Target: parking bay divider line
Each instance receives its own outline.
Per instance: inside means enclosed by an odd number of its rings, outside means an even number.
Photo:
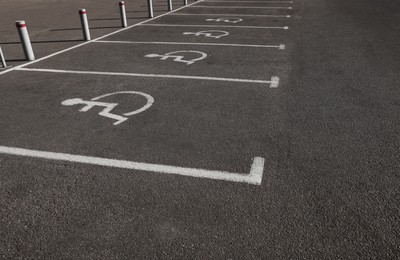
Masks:
[[[279,85],[279,77],[275,76],[271,76],[271,80],[258,80],[248,79],[230,78],[216,77],[196,76],[180,75],[158,74],[133,73],[115,72],[88,71],[63,70],[53,69],[28,68],[17,68],[16,71],[38,72],[59,73],[73,74],[96,75],[121,76],[136,77],[161,78],[184,79],[204,80],[232,82],[251,83],[266,84],[270,84],[269,88],[277,88]]]
[[[48,55],[26,63],[16,66],[10,68],[3,71],[0,71],[0,75],[2,75],[33,64],[47,59],[58,55],[69,51],[91,43],[97,40],[103,39],[107,37],[121,32],[143,24],[162,17],[170,14],[193,5],[200,3],[202,1],[196,1],[188,5],[180,7],[174,10],[146,20],[132,25],[118,30],[99,37],[95,39],[78,44],[73,46],[54,53]]]
[[[257,29],[281,29],[286,30],[290,28],[288,26],[278,27],[270,27],[250,26],[239,26],[219,25],[191,25],[185,24],[187,25],[179,24],[140,24],[140,26],[151,26],[170,27],[202,27],[221,28],[238,28]]]
[[[228,0],[224,1],[214,0],[206,0],[202,2],[204,3],[213,2],[224,2],[229,3],[233,2],[248,3],[258,3],[275,4],[291,4],[295,3],[292,1],[242,1]]]
[[[234,6],[236,7],[230,6],[190,6],[190,8],[222,8],[227,9],[227,8],[244,9],[286,9],[290,10],[293,8],[291,7],[258,7],[240,6]]]
[[[145,44],[176,45],[189,45],[210,46],[217,46],[238,47],[243,47],[264,48],[277,48],[281,50],[285,49],[285,45],[284,44],[276,45],[256,45],[236,44],[215,43],[206,43],[186,42],[150,42],[130,41],[105,41],[99,40],[94,42],[99,43],[120,44]]]
[[[173,15],[179,16],[177,15],[185,16],[183,15],[190,16],[233,16],[252,17],[265,17],[282,18],[289,18],[292,16],[290,15],[258,15],[240,14],[204,14],[200,14],[182,13],[178,13],[180,12],[176,13],[170,14]]]
[[[70,154],[35,150],[14,147],[0,146],[0,154],[35,158],[51,160],[94,165],[126,169],[177,175],[192,177],[226,181],[244,183],[256,185],[261,185],[262,183],[265,159],[261,157],[254,157],[249,174],[238,173],[234,173],[223,171],[210,170],[194,168],[189,168],[165,165],[144,163],[124,160],[120,160],[97,157]]]

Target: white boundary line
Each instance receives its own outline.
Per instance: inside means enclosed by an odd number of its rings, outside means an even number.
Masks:
[[[254,157],[249,174],[235,173],[220,171],[192,168],[188,168],[164,165],[144,163],[122,160],[109,159],[105,158],[59,153],[34,150],[11,147],[0,146],[0,154],[37,158],[49,160],[64,161],[76,163],[95,165],[110,167],[143,171],[187,176],[192,177],[220,180],[258,185],[262,185],[262,181],[265,159],[260,157]]]
[[[239,28],[258,29],[282,29],[286,30],[290,28],[288,26],[280,27],[269,27],[251,26],[238,26],[220,25],[191,25],[173,24],[142,24],[139,26],[151,26],[170,27],[203,27],[222,28]]]
[[[119,76],[140,77],[163,78],[188,79],[219,81],[232,82],[253,83],[266,84],[270,84],[270,88],[277,88],[277,79],[279,84],[279,78],[275,76],[272,77],[271,80],[257,80],[247,79],[229,78],[215,77],[195,76],[179,75],[157,74],[132,73],[112,72],[88,71],[61,70],[53,69],[26,68],[18,68],[17,71],[28,71],[37,72],[60,73],[75,74],[94,75],[98,75]]]
[[[214,43],[206,43],[186,42],[148,42],[128,41],[103,41],[99,40],[95,42],[98,43],[102,43],[123,44],[155,44],[176,45],[192,45],[213,46],[218,46],[239,47],[244,47],[265,48],[277,48],[282,50],[286,48],[284,44],[276,45],[254,45],[238,44],[234,44]]]
[[[214,2],[218,2],[223,3],[221,2],[229,3],[233,2],[246,3],[258,3],[275,4],[281,4],[279,3],[286,4],[291,4],[295,2],[291,1],[247,1],[225,0],[227,1],[221,0],[205,0],[201,2],[205,3]]]
[[[194,16],[192,15],[201,16],[233,16],[250,17],[267,17],[284,18],[289,18],[292,16],[290,15],[257,15],[239,14],[200,14],[182,13],[174,13],[170,15],[183,15]]]
[[[157,19],[175,12],[190,6],[201,2],[202,1],[197,1],[190,4],[176,9],[170,12],[165,13],[150,19],[143,21],[121,29],[102,36],[97,38],[90,41],[87,41],[77,45],[68,48],[54,53],[27,63],[22,64],[11,68],[7,70],[0,72],[0,76],[7,73],[30,65],[47,59],[55,56],[69,51],[80,47],[91,43],[97,40],[99,40],[118,33],[129,29],[143,24],[150,21]]]
[[[244,9],[289,9],[289,10],[293,8],[291,7],[257,7],[239,6],[234,6],[236,7],[230,6],[190,6],[190,8],[222,8],[227,9],[227,8]]]

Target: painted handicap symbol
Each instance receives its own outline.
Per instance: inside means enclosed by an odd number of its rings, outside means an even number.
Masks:
[[[218,39],[225,36],[229,35],[229,33],[225,31],[215,30],[206,30],[208,31],[190,32],[185,32],[182,34],[187,35],[201,36]]]
[[[211,19],[206,19],[206,21],[224,22],[227,23],[238,23],[243,21],[243,19],[239,18],[221,18],[213,19],[209,18]]]
[[[158,57],[162,58],[159,60],[168,60],[166,59],[171,58],[176,62],[180,62],[185,63],[188,65],[190,65],[194,63],[207,57],[207,54],[202,52],[189,50],[183,50],[185,51],[180,51],[172,52],[164,54],[151,54],[145,55],[145,57],[152,58]],[[195,54],[196,57],[197,55],[197,58],[188,59],[184,59],[187,54],[189,54],[189,56],[194,56],[190,54]]]
[[[61,104],[65,106],[82,105],[86,105],[79,110],[81,112],[86,112],[95,107],[104,107],[102,111],[98,113],[101,117],[102,116],[116,120],[118,120],[112,124],[117,125],[126,121],[128,117],[142,112],[146,110],[151,107],[154,102],[154,98],[151,96],[145,93],[133,91],[122,91],[116,92],[106,94],[93,98],[88,101],[86,101],[80,98],[75,98],[64,100]],[[100,99],[119,94],[126,94],[139,95],[144,97],[147,99],[147,103],[142,107],[136,110],[130,112],[124,113],[120,115],[112,113],[111,112],[114,108],[118,106],[118,103],[103,102],[99,101]]]

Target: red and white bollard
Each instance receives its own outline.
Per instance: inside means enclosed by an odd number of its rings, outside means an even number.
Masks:
[[[7,67],[4,55],[0,46],[0,58],[2,65],[3,68],[6,68]]]
[[[148,0],[148,12],[149,18],[153,18],[154,17],[153,10],[152,0]]]
[[[19,35],[22,45],[25,56],[26,59],[30,61],[36,60],[35,59],[31,43],[27,29],[25,21],[21,20],[15,22]]]
[[[121,19],[122,28],[123,27],[127,27],[127,20],[126,16],[125,3],[124,1],[120,1],[119,4]]]
[[[80,9],[79,11],[81,23],[83,32],[83,36],[85,41],[90,41],[91,39],[89,28],[87,17],[87,14],[86,9]]]

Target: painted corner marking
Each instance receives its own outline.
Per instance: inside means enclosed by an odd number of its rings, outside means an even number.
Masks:
[[[275,76],[273,76],[272,78],[271,76],[270,88],[278,88],[279,84],[279,77]]]
[[[160,173],[208,179],[219,180],[242,183],[246,183],[254,185],[261,185],[262,181],[264,166],[264,159],[260,157],[254,157],[252,165],[249,174],[239,173],[193,168],[182,167],[166,165],[145,163],[131,161],[111,159],[105,158],[62,153],[34,150],[12,147],[0,146],[0,154],[19,156],[51,160],[85,164],[109,167]]]
[[[253,162],[251,168],[250,173],[248,176],[248,183],[259,185],[263,184],[262,183],[263,172],[264,170],[265,159],[261,157],[255,157],[253,160]]]

